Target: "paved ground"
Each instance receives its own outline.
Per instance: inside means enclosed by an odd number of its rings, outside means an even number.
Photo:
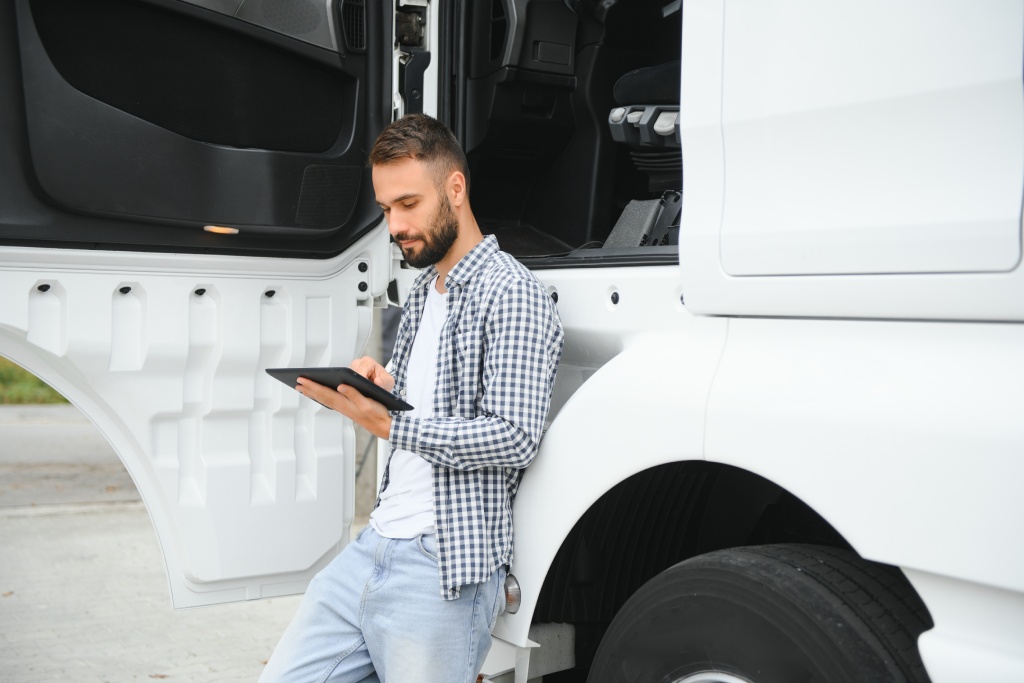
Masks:
[[[162,561],[153,528],[131,480],[103,438],[72,406],[42,407],[0,407],[0,680],[13,683],[40,681],[112,682],[161,680],[198,683],[255,681],[298,604],[297,596],[181,611],[172,609]]]
[[[77,503],[138,501],[139,497],[132,480],[102,435],[74,406],[64,404],[41,406],[0,406],[0,508]]]

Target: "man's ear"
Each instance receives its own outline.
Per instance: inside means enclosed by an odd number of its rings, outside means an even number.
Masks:
[[[465,175],[460,171],[456,170],[447,177],[446,188],[450,200],[453,206],[461,206],[468,198]]]

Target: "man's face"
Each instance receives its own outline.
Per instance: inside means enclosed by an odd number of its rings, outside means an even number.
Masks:
[[[450,251],[458,236],[458,221],[447,194],[437,188],[430,168],[416,160],[409,159],[382,166],[374,166],[372,170],[373,183],[377,200],[388,220],[389,231],[401,249],[408,264],[415,268],[423,268],[437,263]]]

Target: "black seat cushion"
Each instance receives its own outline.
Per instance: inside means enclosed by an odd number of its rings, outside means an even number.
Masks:
[[[655,104],[678,105],[680,98],[680,60],[638,69],[629,72],[620,77],[614,85],[613,94],[616,103],[620,105],[645,104]]]

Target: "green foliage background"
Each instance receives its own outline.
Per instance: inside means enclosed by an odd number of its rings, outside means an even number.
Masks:
[[[0,404],[28,404],[51,403],[63,403],[67,402],[63,396],[41,380],[11,361],[0,357]]]

